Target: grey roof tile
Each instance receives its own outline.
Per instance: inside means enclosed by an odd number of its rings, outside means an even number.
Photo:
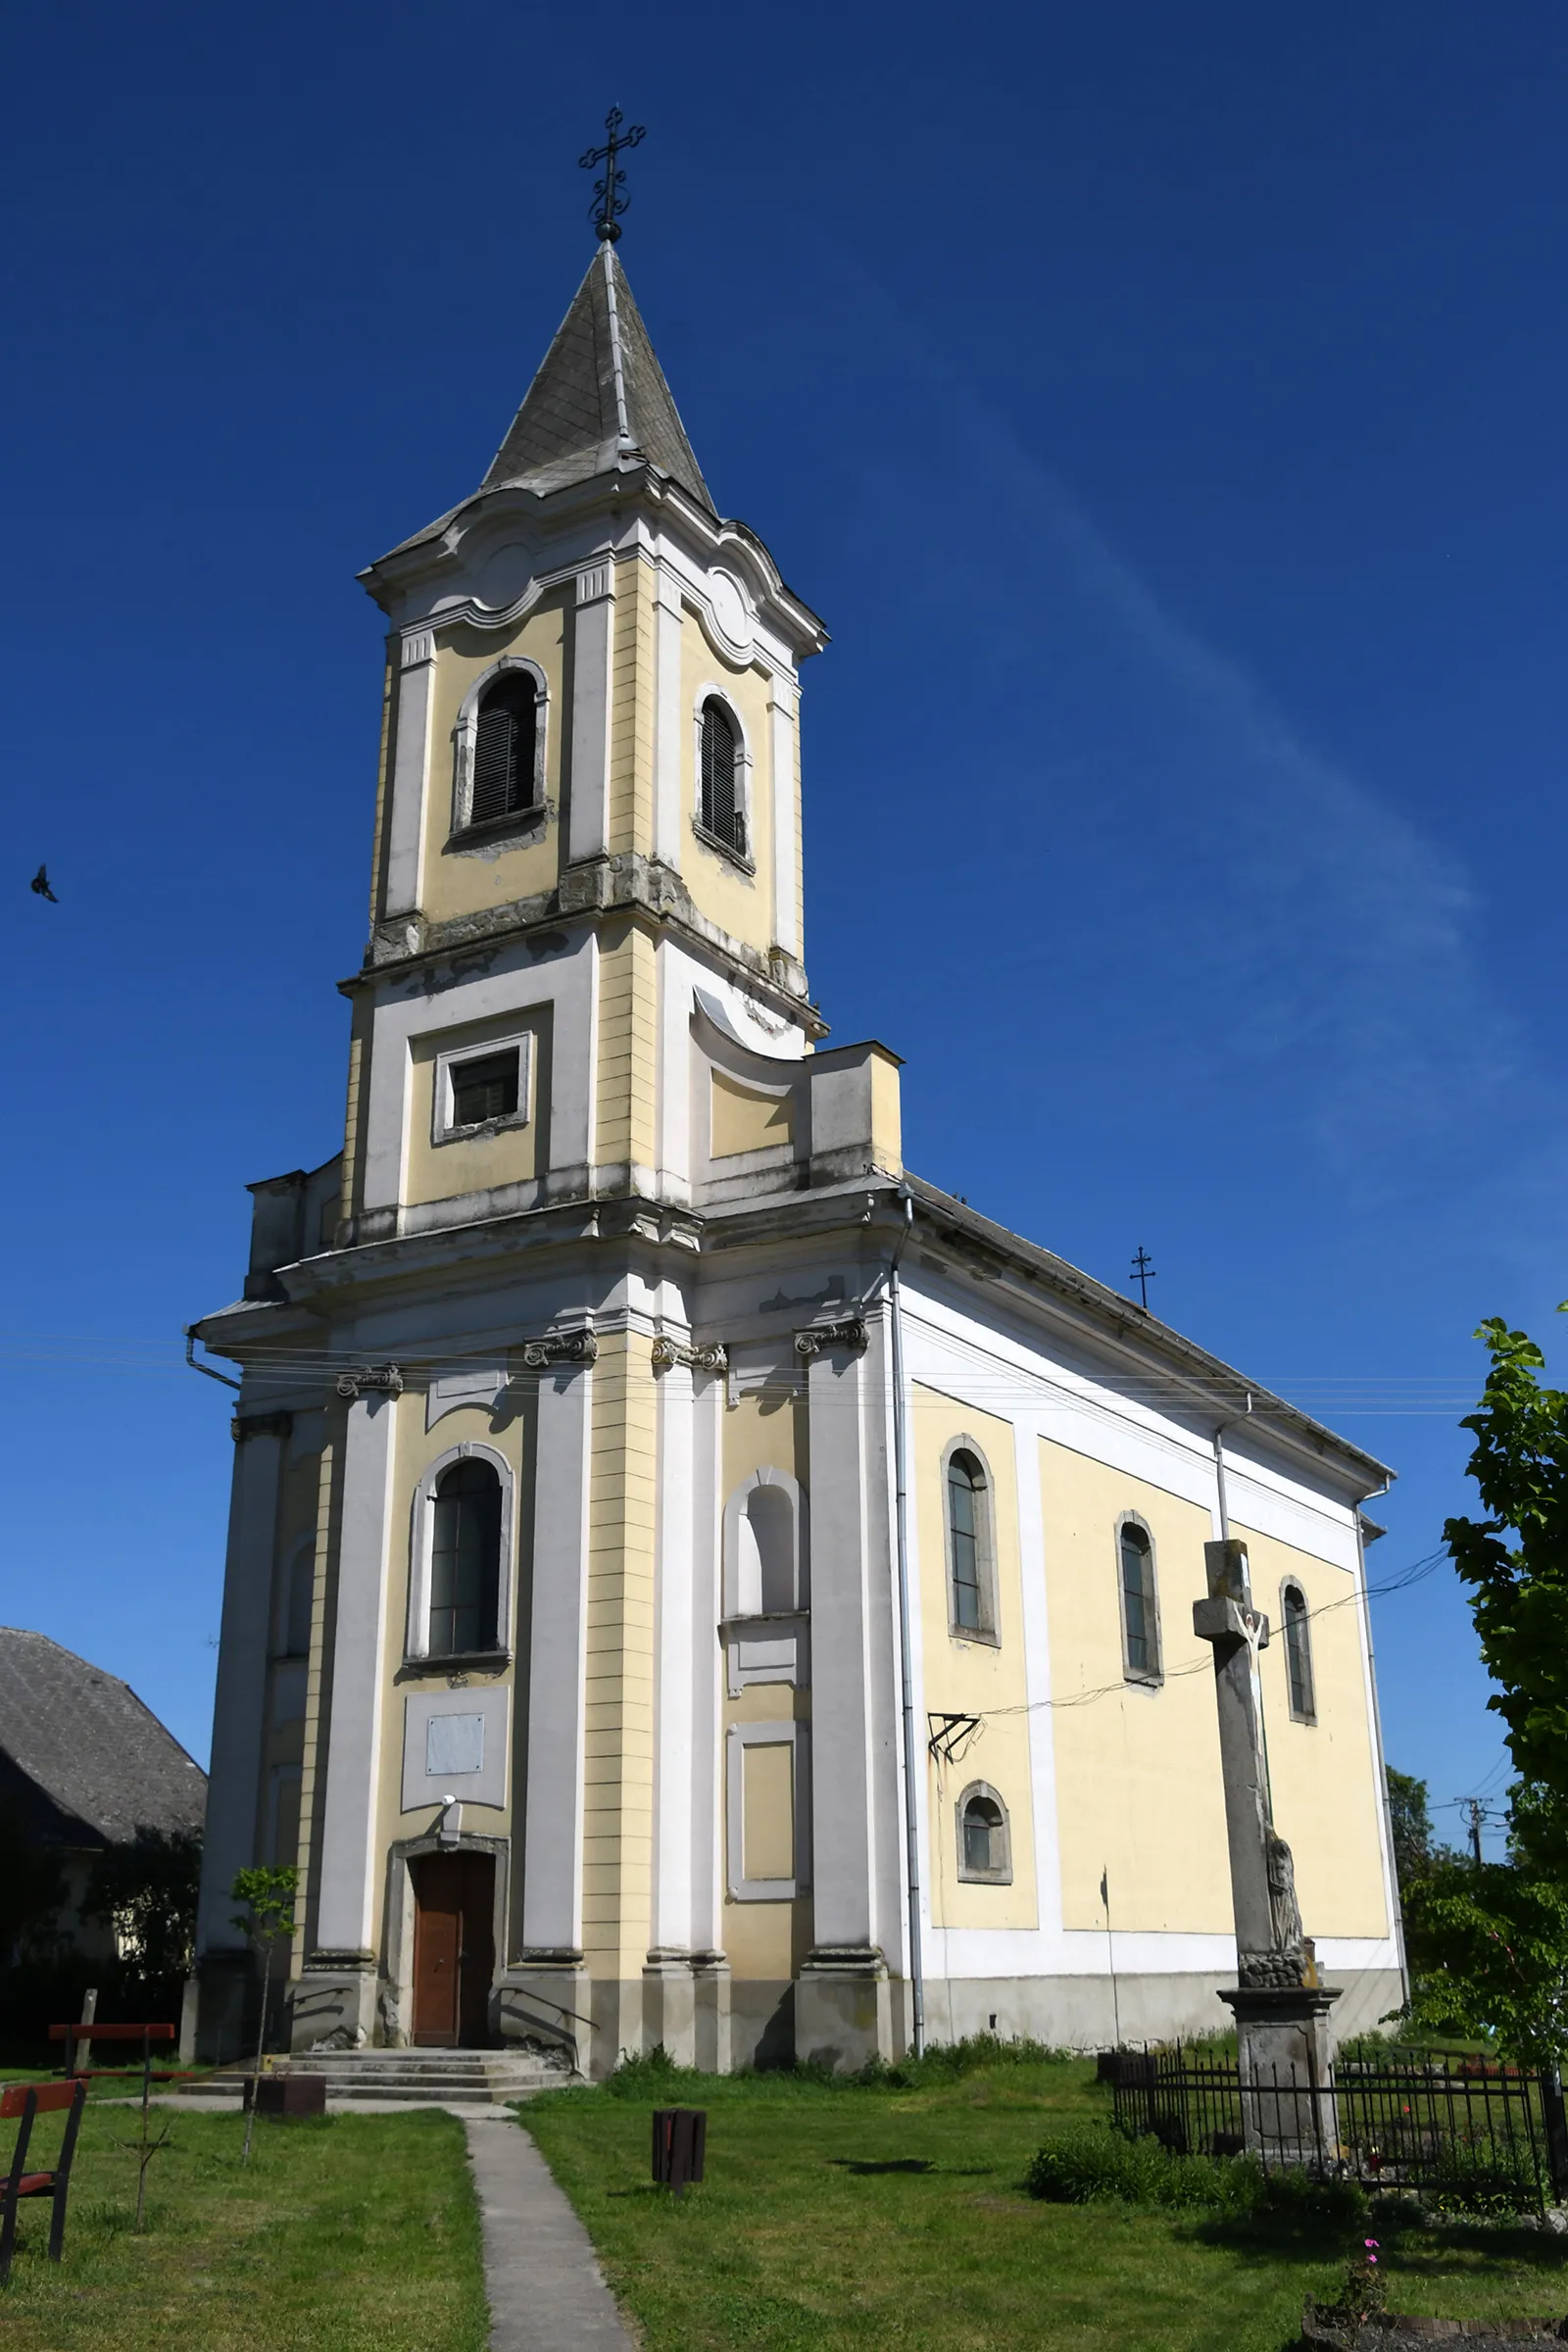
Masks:
[[[620,459],[639,453],[716,513],[613,246],[606,243],[598,251],[481,486],[486,491],[511,483],[551,490],[612,469]]]

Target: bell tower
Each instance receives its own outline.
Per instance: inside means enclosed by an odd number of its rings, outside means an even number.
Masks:
[[[369,946],[363,973],[346,986],[356,1005],[342,1202],[345,1243],[386,1239],[499,1200],[519,1208],[583,1194],[689,1200],[686,1088],[661,1089],[660,955],[696,962],[758,1045],[804,1054],[821,1032],[803,970],[798,663],[825,642],[819,621],[785,586],[760,538],[716,513],[612,241],[603,241],[479,490],[369,567],[363,580],[390,621]],[[523,949],[510,986],[499,979],[498,954]],[[474,987],[473,952],[491,955],[490,981]]]

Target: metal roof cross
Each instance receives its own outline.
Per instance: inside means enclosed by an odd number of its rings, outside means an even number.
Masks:
[[[622,134],[622,111],[612,107],[606,119],[607,144],[589,149],[579,158],[579,168],[591,169],[603,163],[606,167],[604,178],[596,183],[588,217],[596,221],[599,239],[612,243],[620,237],[618,218],[627,208],[628,200],[619,193],[626,179],[616,161],[619,154],[639,144],[645,135],[645,125],[633,125]]]

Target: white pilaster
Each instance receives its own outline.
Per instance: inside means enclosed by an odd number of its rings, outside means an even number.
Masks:
[[[435,637],[427,628],[407,634],[402,643],[390,785],[385,917],[412,912],[418,906],[429,779],[429,751]]]
[[[690,1367],[678,1364],[660,1374],[656,1798],[652,1943],[660,1952],[687,1952],[693,1947],[694,1761],[696,1648],[694,1638],[694,1378]]]
[[[197,1940],[198,1952],[245,1949],[247,1939],[232,1924],[229,1888],[236,1873],[256,1862],[276,1525],[286,1416],[258,1416],[237,1442],[231,1501]]]
[[[592,1389],[590,1370],[548,1372],[540,1378],[537,1420],[538,1469],[533,1548],[522,1937],[525,1953],[578,1952],[582,1936],[582,1850],[589,1478]]]
[[[685,731],[681,693],[682,611],[678,579],[662,565],[656,574],[656,731],[655,735],[654,856],[678,871],[682,852],[681,759]]]
[[[608,848],[612,678],[613,643],[614,566],[608,558],[577,574],[573,645],[573,684],[570,754],[569,858],[573,862],[603,855]]]
[[[365,1954],[372,1949],[374,1892],[381,1865],[376,1843],[376,1786],[380,1762],[386,1600],[396,1399],[363,1395],[349,1407],[345,1437],[340,1550],[316,1941],[320,1951]]]
[[[774,677],[770,692],[770,762],[772,793],[772,820],[773,942],[798,962],[803,949],[797,882],[797,852],[799,825],[796,778],[796,695],[787,682]]]
[[[861,1950],[875,1942],[872,1899],[873,1866],[870,1659],[867,1583],[868,1508],[863,1356],[833,1348],[810,1359],[808,1373],[811,1559],[813,1946]]]

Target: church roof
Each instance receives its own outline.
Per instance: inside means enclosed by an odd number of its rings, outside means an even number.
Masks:
[[[515,483],[546,492],[614,469],[624,458],[639,454],[716,513],[613,246],[606,241],[598,251],[481,486],[485,491]]]
[[[52,1836],[87,1844],[128,1842],[143,1826],[170,1831],[201,1828],[206,1811],[207,1776],[126,1684],[37,1632],[0,1627],[0,1756],[47,1801],[44,1818],[52,1818]]]

